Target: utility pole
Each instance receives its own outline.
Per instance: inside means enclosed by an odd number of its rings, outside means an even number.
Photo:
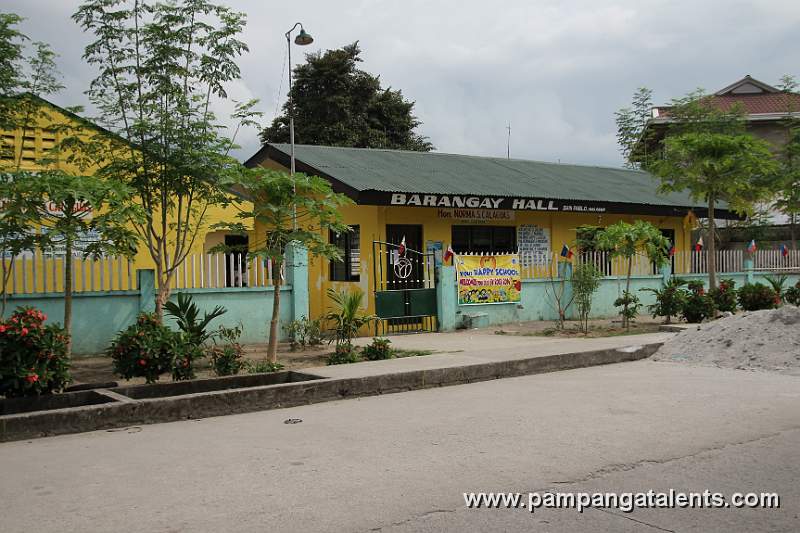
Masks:
[[[506,128],[508,133],[507,136],[507,159],[510,159],[510,143],[511,129],[510,122],[509,122]]]

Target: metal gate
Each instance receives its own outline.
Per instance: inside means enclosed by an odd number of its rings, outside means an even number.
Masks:
[[[433,331],[437,330],[437,315],[434,254],[406,248],[404,245],[373,240],[373,273],[376,315],[380,318],[376,322],[376,335]]]

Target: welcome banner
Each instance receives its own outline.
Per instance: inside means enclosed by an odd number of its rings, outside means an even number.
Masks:
[[[457,256],[455,261],[457,273],[458,295],[458,305],[494,304],[499,303],[512,303],[520,301],[521,286],[520,265],[518,254],[507,254],[505,255],[477,255]]]

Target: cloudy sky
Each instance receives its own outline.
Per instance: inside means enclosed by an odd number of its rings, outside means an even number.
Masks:
[[[264,0],[218,0],[248,14],[248,26],[243,38],[251,50],[240,62],[244,78],[228,91],[234,99],[260,98],[266,122],[274,116],[277,104],[286,97],[285,31],[299,20],[316,40],[311,46],[292,50],[295,63],[303,60],[302,52],[334,48],[360,40],[364,69],[381,76],[384,84],[401,89],[407,98],[416,101],[416,113],[423,122],[421,132],[430,138],[439,151],[479,155],[506,155],[506,124],[511,123],[511,157],[615,166],[622,164],[616,147],[613,111],[627,104],[637,86],[652,87],[657,105],[698,87],[716,91],[747,74],[773,84],[785,73],[800,75],[800,2],[794,0],[507,0],[500,2],[469,0],[291,0],[283,2]],[[83,92],[96,73],[80,59],[88,38],[69,18],[79,0],[3,0],[2,9],[27,17],[22,29],[33,39],[48,41],[58,53],[67,88],[53,100],[62,105],[87,105]],[[239,156],[245,158],[258,150],[257,130],[243,132]]]

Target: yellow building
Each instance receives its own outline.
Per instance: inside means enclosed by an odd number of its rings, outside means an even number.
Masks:
[[[91,172],[68,161],[69,153],[60,153],[58,157],[53,157],[53,149],[68,135],[88,136],[98,134],[123,142],[125,141],[113,133],[65,109],[37,96],[25,95],[26,103],[33,102],[29,128],[0,132],[0,170],[17,170],[33,171],[56,168],[72,174]],[[206,255],[211,248],[222,243],[247,245],[247,239],[212,229],[215,223],[236,221],[237,208],[230,206],[209,205],[201,226],[195,229],[197,235],[192,245],[186,267],[177,272],[174,281],[176,287],[201,286],[200,277],[204,278],[203,285],[208,286],[210,282],[229,286],[237,283],[240,276],[234,272],[241,258],[235,253],[233,269],[227,267],[231,262],[231,254],[210,258]],[[136,255],[129,263],[110,258],[98,261],[78,261],[75,271],[75,291],[132,289],[136,269],[153,269],[154,264],[147,248],[141,244]],[[41,251],[27,253],[24,262],[16,261],[14,281],[9,281],[12,293],[60,291],[63,286],[63,263],[58,252],[41,253]],[[239,271],[251,277],[257,272],[242,266]],[[246,204],[240,209],[248,209]]]
[[[325,311],[327,288],[358,287],[368,295],[368,311],[376,311],[376,293],[409,287],[433,287],[431,264],[440,264],[443,253],[450,245],[456,254],[519,252],[524,277],[533,278],[546,275],[564,245],[573,246],[580,225],[606,226],[618,221],[648,220],[662,230],[679,252],[689,250],[694,217],[705,216],[705,208],[682,193],[658,194],[656,180],[646,172],[604,167],[548,163],[522,160],[448,154],[296,145],[296,167],[299,172],[321,176],[330,182],[334,190],[350,197],[357,204],[343,209],[344,220],[353,230],[350,234],[328,237],[343,249],[345,260],[337,263],[311,258],[309,269],[310,315],[317,318]],[[245,163],[250,166],[289,169],[289,145],[271,144],[265,146]],[[395,270],[397,247],[403,241],[407,249],[422,252],[420,264],[413,267],[410,274],[401,279]],[[717,216],[734,218],[733,214],[722,208]]]

